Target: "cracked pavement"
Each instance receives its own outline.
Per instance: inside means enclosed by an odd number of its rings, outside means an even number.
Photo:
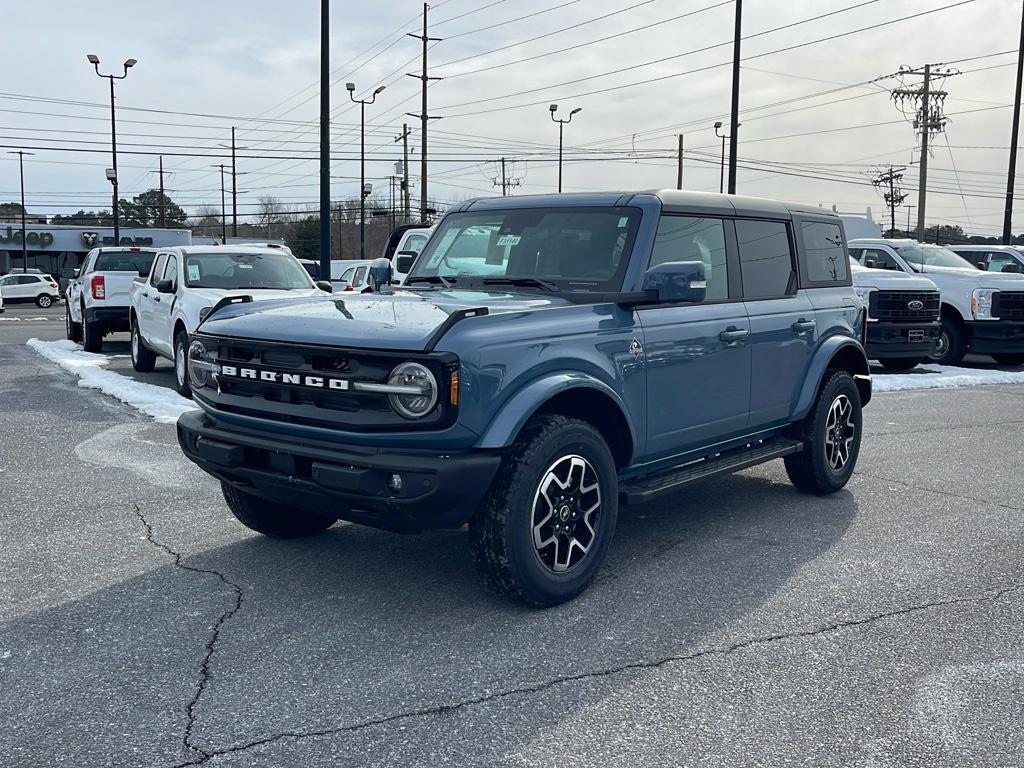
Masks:
[[[1024,723],[1024,593],[1021,386],[883,394],[868,407],[860,468],[847,490],[825,500],[799,495],[788,485],[780,461],[697,486],[650,505],[623,509],[608,561],[590,591],[571,604],[537,613],[490,595],[475,577],[462,530],[401,537],[341,523],[313,540],[272,541],[253,535],[232,519],[214,482],[180,458],[171,427],[152,423],[70,379],[24,347],[26,337],[57,338],[59,323],[0,329],[0,580],[0,765],[9,766],[549,766],[1024,766],[1019,734]]]

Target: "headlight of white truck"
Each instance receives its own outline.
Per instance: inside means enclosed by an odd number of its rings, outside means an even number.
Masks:
[[[971,304],[973,317],[977,320],[985,320],[998,319],[992,314],[993,296],[999,292],[994,289],[978,288],[973,291]]]
[[[871,287],[860,287],[854,286],[854,291],[865,307],[866,309],[869,305],[870,293],[878,289]]]
[[[213,355],[199,339],[191,341],[188,352],[188,369],[192,387],[197,388],[205,387],[209,383],[211,376],[219,370]]]

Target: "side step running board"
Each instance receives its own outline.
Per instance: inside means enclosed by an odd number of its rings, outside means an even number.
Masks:
[[[620,484],[620,501],[627,504],[643,503],[695,481],[732,473],[778,458],[803,451],[802,441],[781,438],[755,442],[749,445],[680,465],[651,476]]]

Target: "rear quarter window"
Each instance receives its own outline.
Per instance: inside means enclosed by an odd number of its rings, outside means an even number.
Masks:
[[[803,254],[806,282],[818,285],[845,285],[849,283],[849,265],[841,228],[838,224],[829,222],[803,221],[800,228],[803,244]]]

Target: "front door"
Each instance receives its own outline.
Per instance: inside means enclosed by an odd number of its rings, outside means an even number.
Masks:
[[[750,394],[750,366],[749,323],[743,302],[735,294],[735,279],[731,290],[726,244],[726,222],[718,218],[664,215],[661,220],[648,268],[672,261],[703,261],[708,288],[704,304],[657,305],[636,311],[644,330],[647,377],[647,457],[655,460],[714,443],[743,432],[747,425]]]
[[[138,320],[140,332],[150,346],[155,348],[156,336],[156,329],[154,317],[154,310],[159,304],[154,300],[157,295],[156,284],[161,278],[164,266],[167,258],[167,254],[158,254],[151,269],[149,277],[141,289],[138,310]]]

